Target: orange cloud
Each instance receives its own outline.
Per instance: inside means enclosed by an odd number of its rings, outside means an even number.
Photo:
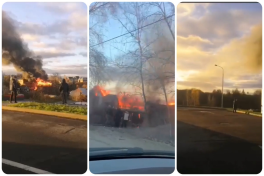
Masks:
[[[189,75],[187,76],[179,76],[178,88],[190,88],[194,87],[208,90],[212,90],[221,87],[221,78],[222,70],[213,65],[217,64],[221,66],[225,69],[225,85],[230,88],[235,88],[235,86],[241,86],[240,88],[248,87],[261,86],[261,81],[259,84],[259,77],[262,71],[262,30],[261,23],[251,28],[251,32],[241,38],[235,39],[232,40],[221,48],[213,52],[203,47],[204,44],[211,44],[210,40],[203,39],[199,37],[190,36],[185,38],[177,36],[177,67],[181,74],[179,75]],[[197,72],[189,72],[194,70]]]

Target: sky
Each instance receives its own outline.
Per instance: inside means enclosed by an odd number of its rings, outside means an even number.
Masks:
[[[196,88],[206,91],[211,92],[215,89],[221,89],[222,85],[222,68],[214,66],[216,64],[224,68],[224,93],[227,89],[232,90],[236,88],[240,90],[244,89],[247,92],[253,92],[254,90],[262,88],[262,11],[262,6],[258,3],[180,3],[177,7],[177,89]]]
[[[85,3],[55,3],[51,2],[37,3],[7,2],[2,7],[2,11],[5,11],[13,20],[20,36],[27,45],[29,49],[37,55],[42,56],[43,66],[44,70],[49,74],[58,73],[62,75],[77,76],[83,76],[87,77],[87,7]],[[2,69],[5,74],[12,74],[16,73],[14,66],[10,65],[8,66],[3,66]]]

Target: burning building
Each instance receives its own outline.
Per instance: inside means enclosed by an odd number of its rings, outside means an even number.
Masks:
[[[27,92],[31,90],[32,92],[32,90],[36,90],[40,87],[51,87],[52,85],[52,83],[48,81],[43,80],[39,78],[38,78],[35,80],[29,80],[22,78],[21,79],[17,79],[17,83],[18,83],[20,88],[22,92],[27,91]],[[11,86],[13,81],[13,77],[10,77],[10,86]]]
[[[130,115],[130,125],[139,126],[137,125],[142,124],[147,118],[147,126],[154,126],[172,122],[174,123],[173,119],[171,118],[175,116],[175,102],[169,102],[168,106],[156,103],[147,102],[145,111],[144,104],[141,97],[131,94],[123,92],[119,92],[118,94],[110,94],[110,91],[104,90],[101,86],[96,86],[89,91],[89,96],[90,102],[89,100],[90,123],[94,121],[90,119],[96,114],[97,117],[95,119],[103,123],[106,111],[109,106],[115,108],[113,109],[119,108],[123,111],[128,111]]]
[[[144,114],[143,110],[144,110],[143,105],[140,100],[139,97],[133,96],[126,93],[112,94],[110,94],[110,91],[106,90],[99,86],[95,86],[94,88],[89,91],[89,99],[90,99],[89,103],[90,122],[92,123],[96,121],[99,123],[103,123],[105,119],[104,119],[106,111],[109,106],[115,110],[119,107],[122,111],[126,111],[125,110],[129,112],[131,116],[131,123],[135,124],[142,123],[143,119],[144,119],[142,114]]]
[[[102,97],[102,99],[104,103],[106,106],[110,106],[115,108],[119,107],[118,100],[118,99],[117,95],[112,94],[108,94],[108,95]]]
[[[144,111],[144,104],[141,99],[141,98],[135,95],[132,95],[128,93],[122,92],[121,92],[117,94],[110,94],[110,91],[106,90],[99,86],[95,86],[90,92],[90,97],[93,97],[93,99],[97,99],[98,100],[93,100],[93,105],[96,101],[97,106],[110,106],[115,108],[136,110]]]

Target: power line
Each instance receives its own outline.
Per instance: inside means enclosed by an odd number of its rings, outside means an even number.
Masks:
[[[105,43],[115,39],[126,35],[129,34],[138,30],[154,24],[159,22],[167,18],[169,18],[175,15],[175,14],[168,16],[164,18],[154,22],[141,27],[136,29],[132,31],[130,31],[126,33],[115,37],[99,43],[91,46],[89,47],[92,47]]]

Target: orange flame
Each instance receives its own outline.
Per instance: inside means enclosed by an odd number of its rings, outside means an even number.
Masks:
[[[144,107],[142,101],[140,101],[138,97],[129,95],[130,94],[123,93],[119,93],[118,95],[118,99],[119,107],[123,109],[137,109],[143,111],[144,109]]]
[[[124,109],[137,109],[143,111],[144,109],[144,107],[142,101],[138,100],[141,99],[135,96],[130,96],[129,94],[123,93],[119,93],[117,96],[118,100],[119,108]],[[97,95],[100,94],[103,96],[108,96],[106,95],[110,94],[110,91],[106,90],[99,86],[95,86],[94,89],[95,96],[99,96]]]
[[[99,93],[103,96],[105,96],[109,94],[111,92],[106,90],[105,90],[99,86],[95,86],[94,88],[95,92],[95,96],[98,96],[98,92]]]
[[[52,83],[51,82],[45,81],[39,78],[37,78],[36,83],[37,81],[37,86],[52,86]]]
[[[167,104],[169,105],[175,105],[175,103],[173,102],[169,103]]]

